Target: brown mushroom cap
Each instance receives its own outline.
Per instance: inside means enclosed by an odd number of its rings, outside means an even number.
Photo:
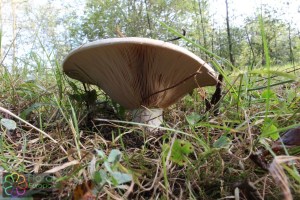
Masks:
[[[113,100],[128,109],[136,109],[145,106],[151,108],[164,108],[174,103],[194,88],[213,85],[217,83],[214,71],[210,66],[194,54],[183,48],[167,42],[145,38],[114,38],[110,39],[105,39],[85,44],[71,52],[65,59],[63,63],[63,71],[70,77],[82,81],[82,82],[96,85],[103,89]],[[198,71],[200,73],[194,74]]]

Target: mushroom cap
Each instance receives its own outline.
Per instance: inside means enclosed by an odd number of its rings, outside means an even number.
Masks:
[[[291,146],[300,146],[300,127],[295,128],[291,129],[285,133],[284,134],[281,138],[283,143],[283,144]],[[280,144],[280,139],[279,142]]]
[[[63,71],[70,77],[81,81],[85,83],[97,85],[102,89],[115,101],[127,109],[136,109],[145,106],[149,108],[164,108],[174,103],[193,89],[200,86],[201,87],[215,85],[217,81],[215,72],[210,66],[194,54],[183,48],[170,43],[158,40],[143,38],[130,37],[128,38],[118,38],[104,39],[85,44],[74,50],[66,57],[63,63]]]

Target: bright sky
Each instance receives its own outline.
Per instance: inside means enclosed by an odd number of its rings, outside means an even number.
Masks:
[[[230,15],[236,18],[232,21],[232,25],[243,25],[243,21],[246,16],[253,16],[255,12],[259,9],[262,4],[268,7],[277,9],[282,11],[279,13],[286,12],[281,18],[294,23],[296,27],[300,30],[300,0],[228,0],[229,5],[230,9]],[[85,0],[28,0],[31,4],[33,8],[37,8],[42,5],[46,5],[50,3],[56,8],[60,9],[65,9],[67,4],[73,11],[75,7],[77,12],[82,12],[85,4]],[[226,12],[225,7],[225,0],[208,0],[210,7],[210,14],[215,13],[214,17],[216,22],[220,25],[225,25],[225,16]],[[5,19],[5,14],[11,22],[11,16],[8,16],[11,14],[10,3],[6,3],[6,7],[2,8],[3,15],[3,19]],[[289,5],[288,5],[284,2],[289,2]],[[13,0],[17,2],[19,0]],[[11,0],[5,1],[10,2]],[[5,6],[4,2],[2,3]],[[68,12],[63,10],[61,11]],[[191,1],[187,0],[185,1]]]
[[[286,21],[294,23],[296,28],[300,30],[300,0],[228,0],[229,8],[229,15],[237,17],[233,20],[235,25],[244,25],[244,18],[248,16],[254,16],[255,12],[260,10],[261,5],[265,6],[268,8],[274,8],[280,12],[272,14],[279,15],[279,13],[284,14],[280,18]],[[226,10],[225,4],[225,0],[209,0],[211,8],[210,9],[212,13],[217,13],[216,17],[216,21],[222,24],[226,23],[225,22]],[[290,3],[287,6],[286,2]]]

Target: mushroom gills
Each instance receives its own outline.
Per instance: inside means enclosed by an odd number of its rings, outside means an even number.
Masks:
[[[141,125],[139,126],[145,127],[146,130],[151,131],[155,131],[162,124],[163,120],[162,113],[163,113],[163,109],[159,108],[150,109],[148,108],[139,108],[141,109],[136,109],[132,111],[133,121],[141,124]],[[145,124],[148,126],[143,126],[142,124]]]

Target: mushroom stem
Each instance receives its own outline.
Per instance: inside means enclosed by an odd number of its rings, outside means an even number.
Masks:
[[[158,127],[162,124],[163,120],[162,114],[163,110],[163,109],[158,108],[152,109],[144,108],[140,108],[142,109],[137,109],[132,111],[133,119],[134,122],[136,122],[140,123],[155,126],[153,127],[147,127],[146,130],[153,131],[157,129],[154,127]]]

